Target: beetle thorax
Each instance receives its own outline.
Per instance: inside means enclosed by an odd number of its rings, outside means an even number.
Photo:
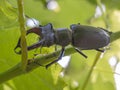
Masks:
[[[55,31],[55,43],[62,46],[63,47],[64,47],[71,43],[72,39],[71,32],[69,29],[65,28],[60,28],[56,30]]]

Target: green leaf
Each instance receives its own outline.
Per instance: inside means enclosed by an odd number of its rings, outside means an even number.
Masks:
[[[60,77],[60,72],[62,71],[62,67],[61,69],[60,66],[59,67],[57,63],[56,65],[52,66],[51,65],[50,71],[51,69],[51,74],[53,78],[54,82],[54,84],[56,84],[58,80],[59,75]]]
[[[13,28],[5,30],[0,30],[0,42],[1,40],[0,45],[0,62],[1,68],[0,69],[0,73],[8,69],[13,66],[20,61],[20,55],[16,55],[14,52],[14,48],[16,44],[17,40],[16,38],[18,38],[19,33],[15,31],[20,30],[18,28],[14,28],[13,26]]]
[[[25,13],[31,17],[35,18],[42,22],[44,24],[51,22],[52,23],[54,27],[59,27],[57,28],[64,27],[69,27],[69,25],[76,23],[86,23],[87,19],[88,19],[93,16],[95,10],[95,6],[90,4],[88,1],[84,0],[65,0],[63,1],[59,0],[57,1],[60,6],[60,11],[56,13],[48,10],[46,7],[46,4],[42,4],[44,3],[41,1],[36,1],[36,2],[32,0],[25,0],[24,4],[25,6]],[[88,12],[84,12],[88,10],[89,10]]]
[[[3,90],[3,86],[1,84],[0,86],[0,90]]]
[[[114,84],[109,81],[107,81],[99,74],[96,79],[98,79],[94,81],[94,87],[93,85],[94,89],[92,90],[115,90],[115,88]]]
[[[46,90],[62,90],[65,86],[66,85],[64,81],[57,75],[59,75],[61,71],[59,66],[53,66],[47,70],[44,68],[43,67],[39,68],[28,74],[26,74],[16,78],[13,80],[15,85],[17,89],[18,90],[27,90],[25,89],[34,90],[39,90],[37,89]],[[57,69],[59,71],[56,71],[56,67]],[[50,72],[54,72],[54,76],[53,73]]]
[[[0,3],[0,19],[1,17],[0,24],[0,29],[8,28],[15,25],[17,22],[16,23],[17,19],[17,8],[15,8],[6,0],[1,0]]]

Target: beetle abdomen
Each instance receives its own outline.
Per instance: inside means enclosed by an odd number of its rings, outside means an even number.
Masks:
[[[73,41],[72,39],[72,45],[81,49],[87,50],[90,49],[96,49],[104,47],[109,44],[110,40],[110,37],[108,33],[100,28],[98,28],[90,26],[76,25],[71,25],[72,33],[72,37]]]

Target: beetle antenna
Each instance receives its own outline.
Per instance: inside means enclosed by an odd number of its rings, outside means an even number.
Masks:
[[[31,50],[37,48],[42,45],[43,45],[43,41],[45,40],[40,40],[40,41],[32,45],[27,47],[28,50]]]

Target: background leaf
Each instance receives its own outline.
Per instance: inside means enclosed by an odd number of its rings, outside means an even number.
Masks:
[[[40,90],[38,89],[45,90],[81,90],[82,87],[85,81],[89,71],[95,59],[95,57],[97,53],[95,50],[88,50],[86,51],[82,51],[88,56],[87,60],[77,53],[71,55],[71,60],[67,68],[63,69],[62,67],[57,64],[53,65],[47,70],[43,67],[38,68],[27,74],[24,74],[14,78],[0,85],[0,90]],[[94,17],[95,11],[97,4],[97,0],[57,0],[57,1],[59,5],[59,9],[57,12],[51,11],[46,8],[46,0],[24,0],[24,4],[25,14],[32,18],[34,18],[38,20],[44,25],[48,23],[52,23],[55,29],[56,28],[61,28],[65,27],[69,28],[71,24],[75,24],[79,23],[87,25],[91,25],[97,27],[104,27],[105,29],[105,23],[102,17],[103,16],[101,16],[97,18]],[[17,5],[16,0],[1,0],[0,7],[0,74],[17,64],[21,60],[21,56],[14,53],[14,48],[20,35],[19,30]],[[90,78],[85,90],[115,90],[115,82],[113,74],[114,70],[109,64],[109,59],[113,56],[115,56],[119,63],[120,57],[120,46],[119,48],[120,38],[110,44],[110,49],[106,51],[103,57],[99,59],[99,61],[95,67]],[[113,33],[114,32],[120,31],[119,23],[120,17],[119,4],[120,0],[101,0],[101,1],[106,7],[106,12],[105,12],[108,18],[109,22],[110,29]],[[34,42],[38,41],[38,37],[34,35],[30,35],[28,36],[27,37],[27,41],[28,45],[33,43]],[[42,55],[54,52],[54,45],[53,47],[47,48],[42,48]],[[28,52],[29,56],[29,58],[33,58],[34,54],[38,54],[40,53],[40,49],[35,49],[35,50]],[[61,76],[61,71],[63,74],[63,76]]]
[[[12,27],[17,24],[17,8],[13,7],[7,0],[1,0],[0,7],[0,16],[1,20],[0,21],[0,29],[3,29]]]

